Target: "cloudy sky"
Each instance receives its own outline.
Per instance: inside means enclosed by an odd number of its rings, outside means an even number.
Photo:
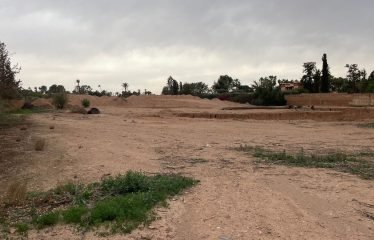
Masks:
[[[12,55],[13,62],[21,63],[22,69],[20,76],[24,87],[56,84],[62,84],[72,91],[76,79],[95,88],[100,84],[104,90],[121,91],[121,83],[128,82],[131,90],[146,89],[159,94],[168,76],[172,75],[176,80],[184,82],[203,81],[211,85],[220,75],[227,74],[240,79],[242,83],[248,84],[262,76],[276,75],[280,78],[296,79],[302,76],[302,62],[315,61],[319,66],[322,53],[327,52],[332,74],[336,76],[345,76],[345,63],[356,63],[370,71],[374,70],[374,36],[373,17],[374,1],[369,0],[194,0],[18,0],[0,0],[0,41],[5,42]]]

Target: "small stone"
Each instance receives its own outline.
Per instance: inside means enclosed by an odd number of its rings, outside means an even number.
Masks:
[[[149,225],[148,228],[149,229],[153,230],[157,229],[155,226],[151,225]]]
[[[9,233],[14,234],[16,232],[16,228],[10,228],[9,231]]]
[[[142,238],[140,239],[149,240],[153,239],[153,234],[144,234],[140,237]]]

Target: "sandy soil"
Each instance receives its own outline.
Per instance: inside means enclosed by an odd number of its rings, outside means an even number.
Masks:
[[[131,170],[138,170],[151,173],[158,172],[176,172],[199,179],[202,183],[171,201],[168,209],[158,209],[159,220],[126,236],[115,235],[107,239],[215,239],[220,240],[253,239],[374,239],[374,221],[366,217],[362,212],[374,212],[374,182],[361,179],[355,176],[324,169],[289,168],[280,166],[268,167],[259,166],[253,163],[253,158],[230,148],[244,144],[282,150],[297,151],[302,148],[306,151],[321,152],[338,149],[345,152],[374,151],[374,130],[358,128],[356,122],[319,122],[308,120],[286,120],[278,121],[189,118],[175,117],[174,111],[183,113],[183,109],[144,108],[140,106],[127,107],[102,104],[103,114],[94,116],[73,114],[63,112],[31,115],[31,124],[26,132],[15,129],[10,138],[20,135],[23,140],[15,145],[23,151],[14,157],[18,166],[7,166],[8,171],[1,171],[0,185],[1,193],[5,191],[7,184],[16,180],[27,181],[29,190],[46,190],[69,180],[89,183],[109,174],[114,175]],[[38,232],[32,231],[29,235],[29,239],[101,239],[93,233],[80,234],[70,226],[60,226]],[[36,152],[30,147],[37,138],[47,139],[46,149],[42,152]],[[223,105],[213,101],[211,105],[197,106],[200,112],[217,110]],[[190,99],[187,108],[193,108],[194,99]],[[54,130],[48,129],[51,125],[55,126]],[[171,106],[176,103],[167,103]]]

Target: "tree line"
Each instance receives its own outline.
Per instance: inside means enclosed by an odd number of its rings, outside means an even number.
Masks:
[[[223,100],[227,100],[241,102],[247,102],[259,105],[280,105],[285,103],[284,94],[307,92],[310,93],[327,93],[332,91],[354,93],[374,93],[374,71],[368,75],[365,69],[360,69],[358,64],[346,64],[347,72],[346,77],[335,77],[331,74],[326,54],[322,55],[322,69],[318,68],[316,62],[307,62],[303,64],[303,74],[300,80],[292,80],[284,79],[278,80],[276,76],[263,77],[249,85],[242,84],[240,80],[231,77],[227,75],[221,75],[210,88],[206,83],[200,81],[190,83],[178,81],[171,76],[167,79],[167,83],[162,90],[162,95],[172,95],[189,94],[206,98],[212,98],[217,97]],[[68,93],[63,85],[54,84],[48,87],[46,86],[25,89],[21,87],[21,81],[15,78],[21,69],[18,64],[12,65],[10,59],[5,43],[0,42],[0,99],[9,99],[23,97],[48,97],[54,94],[63,92]],[[84,94],[98,96],[116,96],[125,97],[143,94],[148,95],[153,94],[145,88],[143,93],[138,88],[138,91],[130,91],[128,83],[122,83],[123,90],[115,93],[101,89],[100,84],[95,91],[90,85],[80,85],[80,80],[77,80],[77,88],[71,93],[76,94]],[[280,86],[285,83],[294,83],[299,81],[304,88],[287,92],[281,91]]]

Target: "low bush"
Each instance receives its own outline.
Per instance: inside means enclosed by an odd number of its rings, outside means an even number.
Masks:
[[[68,97],[66,93],[62,92],[63,93],[57,93],[53,95],[52,100],[52,104],[58,109],[63,109],[67,103],[68,101]]]
[[[50,212],[52,213],[47,213],[39,216],[36,218],[34,222],[39,229],[45,228],[45,227],[54,225],[58,223],[60,216],[59,212]]]
[[[82,100],[81,103],[84,108],[88,108],[90,105],[90,101],[89,100],[85,98],[85,99]]]

